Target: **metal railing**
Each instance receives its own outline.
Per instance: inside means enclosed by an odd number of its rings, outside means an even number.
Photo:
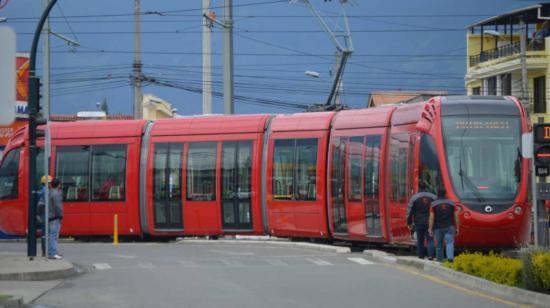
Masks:
[[[514,42],[514,43],[499,47],[494,49],[486,50],[477,55],[470,56],[469,61],[470,67],[478,64],[484,62],[500,58],[514,55],[520,53],[520,42]],[[535,40],[530,40],[527,47],[527,51],[541,51],[545,50],[544,42],[538,42]]]

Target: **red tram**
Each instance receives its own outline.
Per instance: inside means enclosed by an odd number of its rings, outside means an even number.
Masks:
[[[529,130],[526,113],[519,102],[511,97],[436,97],[427,102],[367,109],[271,116],[266,115],[206,116],[148,121],[88,121],[50,124],[52,145],[51,173],[62,181],[65,215],[61,234],[66,235],[107,235],[113,232],[113,215],[118,213],[119,231],[121,235],[166,236],[243,234],[316,238],[412,245],[405,218],[408,198],[422,185],[433,192],[443,186],[460,210],[461,231],[456,245],[466,248],[510,248],[528,244],[531,206],[528,200],[529,160],[521,156],[521,136]],[[26,129],[20,129],[7,145],[0,169],[0,230],[8,234],[23,235],[27,233],[27,179],[28,154]],[[43,152],[39,151],[38,170],[43,170]]]

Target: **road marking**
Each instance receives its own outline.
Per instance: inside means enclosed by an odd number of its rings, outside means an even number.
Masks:
[[[255,254],[252,252],[236,252],[220,250],[208,250],[211,252],[228,255],[243,256],[250,256]]]
[[[410,274],[419,276],[432,281],[439,284],[470,294],[485,298],[498,302],[511,306],[518,307],[530,307],[530,306],[517,303],[492,296],[479,292],[462,287],[456,285],[439,278],[426,274],[421,273],[411,269],[405,268],[404,266],[396,265],[386,265],[386,266],[398,269],[409,273]]]
[[[138,266],[144,269],[152,269],[156,267],[150,262],[141,262],[137,264],[139,265]]]
[[[284,266],[289,264],[279,259],[268,259],[265,261],[271,265],[278,266]]]
[[[112,269],[112,268],[109,264],[105,263],[96,263],[98,264],[93,264],[93,266],[94,268],[99,270]]]
[[[137,257],[135,256],[128,255],[116,254],[111,254],[110,256],[117,258],[128,259],[134,259]]]
[[[319,259],[306,259],[310,262],[314,263],[315,265],[322,266],[328,266],[333,265],[333,264],[327,261],[326,261]]]
[[[235,267],[242,267],[244,266],[241,262],[234,260],[230,260],[222,259],[219,261],[228,266]]]
[[[349,258],[347,259],[353,262],[357,263],[361,265],[370,265],[374,264],[374,263],[363,258],[358,257],[356,258]]]
[[[180,260],[179,263],[184,266],[187,267],[196,267],[198,266],[196,262],[192,261],[190,261]]]

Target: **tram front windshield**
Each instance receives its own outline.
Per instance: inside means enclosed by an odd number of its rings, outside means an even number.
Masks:
[[[473,116],[448,116],[443,118],[443,133],[449,173],[455,192],[460,199],[482,202],[489,200],[511,200],[515,198],[520,180],[521,168],[521,155],[520,140],[521,134],[519,118],[502,116]]]

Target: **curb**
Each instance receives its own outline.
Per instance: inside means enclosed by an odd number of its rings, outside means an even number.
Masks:
[[[24,307],[24,304],[22,296],[17,298],[12,298],[4,299],[0,299],[0,307],[5,308],[20,308]]]
[[[43,281],[63,279],[73,276],[76,272],[73,266],[71,268],[48,271],[25,272],[15,273],[6,273],[0,274],[0,281]]]
[[[246,240],[242,239],[234,240],[209,240],[187,239],[182,239],[176,242],[178,244],[195,244],[216,245],[220,244],[235,245],[242,245],[265,246],[285,246],[290,247],[305,248],[313,250],[331,252],[340,254],[349,253],[352,251],[349,247],[337,247],[328,245],[309,243],[294,242],[278,240]]]
[[[530,304],[542,307],[548,307],[550,300],[550,295],[545,294],[499,284],[474,276],[453,270],[442,266],[437,263],[430,261],[418,260],[413,257],[395,257],[380,251],[369,251],[365,250],[364,253],[383,262],[408,266],[421,270],[432,275],[437,276],[470,288],[486,292],[492,295],[511,301]]]

